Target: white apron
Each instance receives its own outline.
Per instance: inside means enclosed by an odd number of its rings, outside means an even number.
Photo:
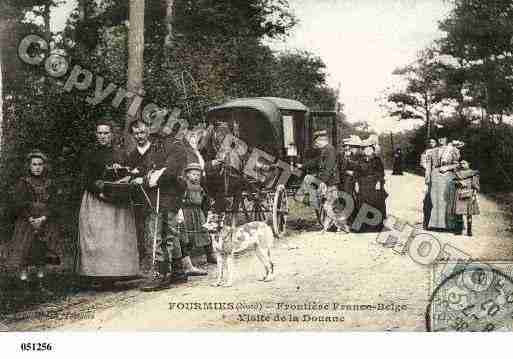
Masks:
[[[79,219],[80,265],[79,274],[86,276],[103,277],[112,277],[135,276],[139,271],[139,257],[137,243],[135,220],[132,208],[124,206],[115,205],[100,200],[86,190],[81,205]]]

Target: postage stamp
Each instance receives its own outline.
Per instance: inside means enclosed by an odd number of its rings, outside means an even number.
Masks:
[[[426,330],[434,331],[511,331],[513,323],[513,262],[489,262],[485,263],[470,263],[457,266],[452,274],[445,277],[442,270],[448,263],[438,263],[433,266],[431,285],[434,289],[426,312]]]

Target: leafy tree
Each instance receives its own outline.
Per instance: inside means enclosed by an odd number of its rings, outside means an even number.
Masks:
[[[432,49],[427,49],[421,52],[414,64],[394,70],[394,74],[402,77],[406,82],[406,86],[404,90],[387,94],[388,111],[391,116],[396,116],[400,120],[407,120],[416,119],[424,121],[427,129],[426,137],[429,138],[431,129],[433,113],[437,105],[442,103],[447,97],[447,89],[444,79],[445,67],[437,60],[435,51]]]
[[[488,1],[466,0],[454,0],[454,8],[448,18],[441,22],[439,27],[445,34],[439,42],[442,54],[450,56],[456,60],[459,68],[465,79],[465,89],[473,100],[474,104],[484,108],[483,123],[495,116],[501,122],[503,114],[511,113],[513,100],[513,70],[512,53],[513,49],[511,40],[513,36],[513,0],[494,0]]]
[[[295,51],[278,54],[273,72],[273,93],[277,96],[286,97],[296,99],[304,103],[313,109],[322,110],[334,110],[337,104],[337,98],[336,91],[327,85],[326,70],[326,66],[320,57],[314,55],[306,51]]]

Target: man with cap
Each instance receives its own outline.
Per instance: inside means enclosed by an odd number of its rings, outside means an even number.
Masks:
[[[314,146],[320,150],[319,163],[319,167],[317,175],[318,179],[325,185],[326,189],[338,185],[339,178],[336,149],[329,142],[327,129],[314,132]],[[321,190],[324,186],[322,186]]]
[[[306,169],[313,169],[314,175],[306,175],[304,181],[305,190],[309,192],[310,204],[319,212],[322,205],[321,200],[326,198],[326,205],[329,205],[331,196],[336,196],[337,192],[337,186],[339,182],[339,176],[336,150],[329,142],[327,130],[319,130],[314,132],[313,141],[313,145],[315,149],[319,150],[319,155],[305,163]],[[329,219],[322,224],[324,230],[328,230],[333,224]],[[318,182],[318,188],[314,188],[313,183]]]

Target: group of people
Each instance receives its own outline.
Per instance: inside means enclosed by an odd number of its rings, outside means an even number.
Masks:
[[[463,141],[455,140],[448,142],[446,138],[435,139],[431,138],[427,144],[428,148],[422,153],[420,164],[425,172],[426,191],[423,203],[423,228],[427,230],[439,230],[450,231],[457,235],[462,235],[464,227],[464,217],[467,217],[467,234],[472,236],[472,216],[479,214],[479,207],[476,194],[479,190],[479,172],[470,169],[468,162],[462,160],[461,150],[464,146]]]
[[[242,160],[233,146],[223,147],[226,136],[231,133],[227,123],[218,123],[215,128],[178,131],[175,135],[164,138],[150,136],[149,125],[137,119],[128,128],[136,146],[129,152],[114,144],[114,126],[109,120],[96,123],[96,142],[82,158],[83,187],[78,218],[78,258],[75,270],[88,286],[109,285],[118,280],[135,278],[143,274],[148,279],[140,288],[146,291],[165,289],[176,283],[187,281],[189,277],[206,275],[208,271],[193,264],[192,254],[205,254],[207,263],[215,263],[210,237],[204,225],[209,210],[219,213],[227,210],[225,181],[228,175],[236,178],[238,174],[228,173],[229,169],[240,168]],[[48,158],[41,150],[34,150],[27,155],[28,173],[19,180],[13,205],[16,216],[14,239],[8,243],[6,259],[19,270],[19,278],[24,285],[36,283],[41,291],[48,291],[45,281],[45,267],[49,264],[60,264],[64,244],[56,222],[58,199],[56,186],[48,173]],[[316,131],[313,143],[319,155],[304,164],[311,178],[315,177],[320,183],[319,187],[309,186],[313,191],[310,196],[311,203],[318,211],[335,191],[341,190],[351,195],[357,208],[365,203],[378,209],[386,218],[384,165],[377,152],[378,146],[375,140],[362,141],[354,136],[345,141],[342,154],[331,145],[326,131]],[[341,221],[332,222],[329,216],[323,225],[326,230],[333,228],[348,232],[354,213]],[[381,223],[361,230],[380,229]]]
[[[379,154],[380,149],[377,137],[373,136],[363,142],[358,136],[352,136],[344,140],[342,154],[338,152],[329,142],[327,130],[321,130],[314,133],[314,147],[319,150],[319,155],[305,163],[305,168],[310,175],[306,176],[304,182],[308,195],[310,204],[315,208],[318,213],[336,213],[337,209],[330,206],[343,208],[349,204],[344,202],[344,197],[337,194],[342,191],[353,199],[354,210],[346,215],[328,215],[320,218],[325,231],[334,229],[340,232],[349,233],[359,208],[364,204],[371,206],[379,211],[381,217],[377,224],[371,225],[364,223],[357,231],[379,231],[383,226],[383,221],[386,217],[386,198],[388,194],[385,190],[385,174],[383,162]],[[316,187],[312,185],[316,182],[320,184]]]
[[[173,284],[187,281],[189,276],[202,276],[207,274],[206,270],[193,265],[191,254],[205,254],[207,262],[215,263],[208,232],[203,226],[206,220],[205,214],[210,204],[203,186],[206,172],[219,172],[224,160],[215,155],[220,148],[199,152],[208,143],[220,147],[228,125],[220,124],[215,131],[210,129],[182,130],[170,138],[150,137],[149,125],[138,119],[130,124],[129,129],[136,146],[129,152],[114,144],[114,125],[109,120],[96,123],[96,142],[82,158],[84,186],[78,218],[78,258],[76,271],[88,286],[109,285],[121,279],[131,279],[143,275],[150,278],[140,289],[149,291],[167,288]],[[9,267],[17,267],[20,281],[29,291],[35,282],[40,290],[48,292],[44,269],[50,264],[60,264],[63,243],[56,219],[58,202],[57,189],[48,173],[48,158],[41,150],[34,150],[27,155],[28,173],[19,180],[13,205],[16,221],[13,240],[1,250]]]

